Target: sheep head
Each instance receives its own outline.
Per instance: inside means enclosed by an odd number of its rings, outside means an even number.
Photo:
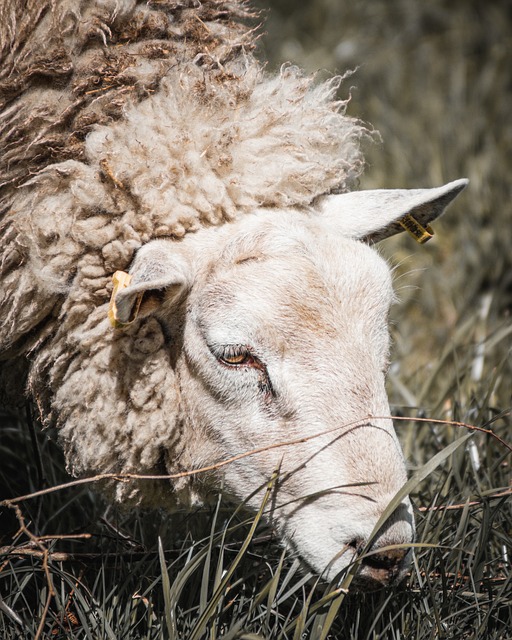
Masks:
[[[109,0],[77,2],[43,0],[33,4],[7,2],[0,44],[4,61],[0,172],[0,297],[5,311],[0,319],[0,393],[17,398],[21,388],[37,407],[42,423],[56,427],[72,474],[173,474],[196,469],[266,445],[271,447],[210,473],[173,481],[172,487],[148,481],[116,483],[116,499],[173,506],[204,498],[223,478],[225,490],[238,500],[247,498],[280,467],[272,517],[283,535],[309,565],[329,578],[346,568],[407,475],[390,416],[383,380],[388,353],[387,312],[393,297],[389,268],[370,245],[407,227],[421,242],[431,235],[429,224],[465,184],[464,180],[428,191],[347,192],[364,169],[360,141],[370,135],[362,123],[344,114],[348,102],[338,98],[339,78],[317,84],[294,67],[284,66],[278,75],[267,75],[252,53],[257,35],[246,20],[252,15],[245,2],[155,3]],[[409,544],[415,534],[410,502],[405,499],[374,541],[377,556],[359,572],[362,584],[384,584],[403,575],[408,562],[407,549],[393,555],[377,551],[388,543]],[[115,296],[117,319],[125,328],[113,330],[106,315],[113,271],[130,266],[131,284]],[[20,361],[19,376],[9,368]]]
[[[158,240],[141,247],[132,266],[133,282],[116,296],[119,321],[129,322],[135,304],[142,298],[138,316],[153,316],[161,323],[175,367],[179,399],[178,416],[185,438],[180,454],[182,466],[196,468],[249,450],[271,447],[224,467],[211,480],[224,476],[225,490],[239,500],[248,498],[279,467],[281,476],[274,500],[272,517],[288,542],[310,566],[330,579],[352,562],[357,549],[364,545],[390,500],[407,480],[404,459],[393,428],[384,384],[389,350],[387,315],[394,296],[389,267],[368,242],[396,232],[403,217],[410,214],[422,227],[435,218],[466,184],[462,179],[438,189],[407,191],[365,191],[325,197],[310,211],[259,211],[237,223],[198,231],[179,242]],[[404,575],[409,561],[407,546],[415,536],[410,500],[405,499],[375,539],[373,550],[392,544],[405,544],[403,552],[376,553],[360,571],[358,579],[362,585],[386,584]],[[249,503],[257,506],[260,497],[255,493]]]

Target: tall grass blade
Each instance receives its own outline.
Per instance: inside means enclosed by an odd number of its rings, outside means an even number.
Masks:
[[[214,540],[216,525],[222,498],[221,494],[219,494],[216,507],[212,521],[210,534],[206,557],[204,563],[200,594],[199,613],[202,613],[205,609],[207,605],[208,593],[208,587],[209,581],[211,560]]]
[[[202,613],[192,631],[188,640],[199,640],[203,634],[217,607],[237,567],[245,553],[252,539],[263,514],[278,476],[277,470],[268,483],[265,492],[262,503],[252,523],[249,531],[240,549],[232,563],[225,573],[219,585],[213,594],[204,612]]]
[[[172,602],[171,593],[170,581],[165,559],[161,538],[159,536],[158,541],[158,551],[162,581],[162,588],[164,600],[166,625],[169,637],[169,640],[177,640],[178,636],[177,631],[174,614],[174,610]]]

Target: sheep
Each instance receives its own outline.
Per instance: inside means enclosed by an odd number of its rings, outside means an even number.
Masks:
[[[111,489],[119,502],[164,505],[170,509],[202,502],[222,484],[227,495],[256,507],[261,498],[257,491],[279,467],[280,480],[274,496],[272,517],[284,540],[314,570],[330,580],[349,566],[394,494],[406,481],[405,462],[390,419],[388,402],[384,387],[389,345],[386,317],[393,297],[390,269],[373,245],[407,228],[421,242],[433,235],[430,225],[467,183],[462,179],[434,189],[351,191],[364,167],[360,141],[371,134],[362,123],[346,115],[346,103],[335,96],[341,79],[318,83],[288,64],[276,75],[267,74],[253,53],[257,37],[250,8],[240,0],[141,2],[134,0],[39,0],[22,7],[16,0],[4,0],[0,7],[1,92],[0,227],[1,261],[0,379],[5,403],[25,397],[36,405],[43,426],[57,428],[70,473],[77,475],[104,473],[172,474],[199,468],[268,444],[272,447],[212,472],[161,483],[116,483]],[[407,546],[415,538],[411,502],[405,498],[373,542],[374,558],[361,566],[357,580],[362,589],[403,578],[411,558]],[[403,545],[403,550],[378,552],[388,544]]]

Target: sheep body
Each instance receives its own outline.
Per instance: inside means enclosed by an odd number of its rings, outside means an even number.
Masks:
[[[290,65],[270,77],[253,55],[256,34],[247,24],[252,15],[243,1],[137,2],[133,0],[65,0],[29,2],[23,10],[15,0],[1,3],[0,145],[6,150],[0,161],[0,282],[3,313],[0,323],[0,387],[11,402],[23,390],[37,406],[43,424],[57,427],[71,473],[174,473],[208,464],[253,447],[264,432],[275,444],[294,435],[309,441],[313,424],[320,431],[372,415],[389,415],[382,374],[388,341],[385,319],[392,296],[388,267],[367,244],[397,232],[411,211],[420,229],[438,215],[466,183],[462,180],[434,190],[347,193],[364,166],[359,141],[369,133],[359,122],[345,115],[346,103],[335,98],[340,78],[317,84]],[[283,506],[276,522],[289,541],[320,572],[341,546],[367,539],[379,514],[405,479],[405,464],[390,420],[339,438],[291,449],[282,467],[290,478],[275,504]],[[118,500],[173,506],[203,499],[217,477],[160,484],[117,483],[112,486]],[[229,466],[225,489],[241,500],[269,476],[279,461],[269,452],[262,460]],[[116,297],[121,316],[131,317],[135,296],[144,296],[138,318],[123,330],[113,329],[107,318],[113,271],[130,269],[134,281]],[[379,540],[381,545],[411,541],[414,531],[410,504],[406,498]],[[331,487],[365,481],[370,470],[378,476],[357,510]],[[338,532],[323,548],[317,546],[323,513],[336,514]],[[317,343],[327,354],[332,343],[346,359],[340,368],[321,367]],[[231,369],[224,355],[245,345],[244,366]],[[388,582],[392,573],[366,568],[370,579]],[[349,563],[353,553],[337,560],[328,572],[331,577]],[[320,508],[305,499],[321,485]],[[395,577],[405,572],[404,554],[396,562]],[[286,505],[298,501],[303,506],[288,513]]]

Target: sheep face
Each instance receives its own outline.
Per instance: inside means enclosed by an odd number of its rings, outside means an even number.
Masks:
[[[248,230],[247,222],[212,232],[217,250],[199,251],[205,232],[190,238],[190,255],[205,256],[192,262],[170,242],[154,242],[141,251],[133,273],[155,271],[171,256],[181,253],[182,286],[168,296],[158,313],[176,353],[182,419],[186,422],[187,456],[198,467],[245,451],[292,441],[303,441],[251,455],[223,469],[225,487],[236,499],[246,499],[279,468],[281,473],[272,516],[288,542],[312,568],[321,573],[339,553],[325,574],[329,579],[351,562],[358,547],[364,544],[387,504],[406,479],[404,461],[390,419],[362,420],[369,415],[384,417],[390,413],[384,386],[384,374],[388,359],[387,313],[393,297],[389,268],[374,250],[351,239],[326,234],[324,227],[304,221],[298,225],[296,213],[287,220],[283,213],[276,222],[270,218],[255,217]],[[407,500],[376,542],[376,547],[411,542],[414,534],[410,504]],[[364,567],[368,577],[383,583],[404,572],[406,560],[382,568]],[[181,291],[184,298],[184,315],[176,312]],[[257,507],[262,494],[256,494],[249,503]]]
[[[139,314],[155,313],[165,328],[176,369],[180,399],[180,416],[187,438],[183,444],[182,465],[201,467],[253,449],[265,449],[222,468],[225,489],[236,498],[257,506],[262,496],[254,491],[266,483],[276,468],[281,470],[273,501],[272,517],[286,540],[312,568],[330,580],[351,564],[358,549],[365,545],[384,510],[406,480],[405,462],[393,428],[385,387],[389,345],[387,317],[393,294],[389,267],[373,248],[356,238],[382,233],[374,222],[360,225],[353,238],[332,215],[332,202],[324,201],[316,212],[263,212],[217,229],[203,229],[181,241],[153,241],[140,250],[132,267],[133,283],[116,298],[121,321],[131,315],[135,297],[145,294]],[[386,584],[403,576],[411,559],[407,547],[414,539],[414,524],[410,501],[405,499],[373,540],[373,554],[359,571],[358,582],[364,587]],[[391,207],[399,217],[403,205],[394,202],[382,207],[379,215],[386,217]],[[441,198],[450,201],[444,190],[433,202],[416,202],[423,213]],[[350,209],[361,195],[341,195]],[[400,551],[378,550],[389,545],[404,545]],[[458,184],[451,192],[458,192],[464,185]]]
[[[384,417],[390,414],[383,381],[388,359],[387,313],[393,296],[388,266],[373,250],[354,240],[325,236],[320,230],[271,225],[252,240],[244,233],[229,239],[220,257],[208,264],[191,288],[187,304],[183,343],[178,365],[183,414],[189,424],[186,433],[201,431],[200,445],[194,457],[201,460],[223,459],[237,453],[284,442],[302,440],[294,445],[267,450],[225,468],[225,487],[238,499],[247,497],[279,467],[282,477],[274,501],[273,517],[286,538],[308,564],[321,573],[338,554],[342,554],[325,572],[329,579],[351,562],[356,548],[364,544],[385,507],[407,478],[403,458],[390,419],[356,422],[369,415]],[[389,544],[406,544],[413,540],[413,519],[408,499],[375,543],[376,548]],[[383,583],[404,572],[407,561],[363,569],[368,577]],[[251,500],[255,507],[261,498],[259,494]],[[320,432],[328,432],[317,438],[307,439]]]

